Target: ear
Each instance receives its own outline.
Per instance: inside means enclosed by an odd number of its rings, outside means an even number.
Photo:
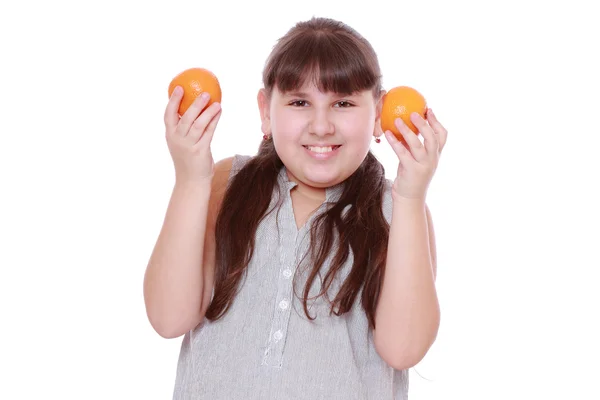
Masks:
[[[376,137],[379,137],[384,134],[381,128],[381,117],[383,102],[383,100],[386,94],[386,90],[381,90],[377,99],[376,108],[376,117],[375,122],[374,133]]]
[[[385,90],[381,90],[378,97],[376,105],[376,119],[380,121],[382,109],[383,104],[383,100],[386,94],[386,92]]]
[[[266,90],[263,88],[258,91],[257,99],[261,120],[261,129],[264,134],[269,135],[271,134],[270,113],[270,100],[267,95]]]

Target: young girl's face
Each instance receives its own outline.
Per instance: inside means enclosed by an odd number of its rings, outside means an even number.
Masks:
[[[263,132],[272,136],[276,150],[294,180],[315,188],[325,188],[342,182],[355,172],[367,155],[379,118],[381,98],[375,99],[371,90],[367,90],[349,95],[332,93],[322,93],[315,85],[307,85],[296,91],[284,93],[275,88],[268,103],[263,96],[261,111],[263,122]]]

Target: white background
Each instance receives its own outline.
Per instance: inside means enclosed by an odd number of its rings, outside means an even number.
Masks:
[[[166,341],[155,333],[147,321],[142,294],[143,273],[164,217],[175,175],[164,137],[163,115],[169,80],[183,69],[200,65],[218,74],[223,90],[223,115],[212,145],[215,160],[238,153],[254,154],[262,137],[256,100],[263,64],[275,41],[297,22],[315,15],[343,20],[369,39],[379,55],[386,89],[405,84],[420,89],[450,133],[449,140],[428,195],[438,238],[439,268],[438,287],[443,317],[437,341],[424,360],[411,371],[411,399],[600,399],[598,385],[600,349],[598,275],[599,207],[598,186],[599,107],[598,16],[592,10],[593,1],[369,1],[356,4],[324,1],[223,3],[202,1],[116,2],[3,2],[0,8],[0,185],[0,326],[0,399],[170,399],[181,338]],[[392,179],[397,163],[386,141],[372,147]]]

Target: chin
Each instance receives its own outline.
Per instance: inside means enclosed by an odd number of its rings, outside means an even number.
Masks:
[[[326,168],[313,167],[308,170],[303,170],[304,179],[306,183],[312,186],[320,188],[326,188],[337,184],[344,179],[343,172],[335,168],[330,167]]]

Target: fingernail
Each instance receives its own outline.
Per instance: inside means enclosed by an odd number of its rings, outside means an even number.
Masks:
[[[209,93],[205,92],[203,92],[201,96],[202,99],[204,100],[208,100],[210,96]]]
[[[183,89],[179,86],[176,86],[173,92],[173,93],[177,95],[181,94],[182,90]]]

